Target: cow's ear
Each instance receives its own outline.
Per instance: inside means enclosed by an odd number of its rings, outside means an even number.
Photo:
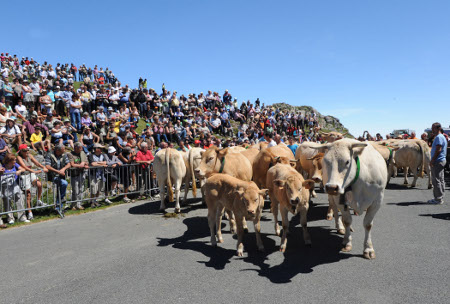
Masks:
[[[242,199],[243,196],[245,191],[244,190],[242,187],[240,188],[239,189],[235,191],[236,196],[238,199]]]
[[[316,183],[312,180],[308,179],[309,180],[305,180],[302,184],[302,186],[306,189],[313,189],[315,184]]]
[[[358,142],[360,143],[355,143],[350,146],[350,150],[352,150],[356,156],[361,155],[365,147],[367,147],[368,144],[363,142]]]
[[[295,168],[296,167],[296,163],[294,162],[289,162],[291,166],[291,167]]]
[[[269,190],[267,189],[263,189],[259,191],[259,194],[263,196],[265,198],[266,198],[269,192]]]
[[[281,188],[283,188],[285,184],[285,182],[286,181],[277,179],[273,181],[273,184],[278,187]]]
[[[222,149],[218,151],[219,158],[220,157],[222,157],[227,156],[225,155],[229,152],[229,148],[224,148],[226,149]]]

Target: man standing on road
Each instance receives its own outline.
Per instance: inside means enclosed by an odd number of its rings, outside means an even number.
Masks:
[[[445,189],[444,172],[444,168],[446,164],[447,145],[447,141],[442,132],[442,128],[440,123],[434,123],[432,126],[432,132],[435,137],[432,145],[431,154],[432,158],[430,162],[431,170],[431,174],[433,187],[433,191],[434,199],[429,200],[428,203],[433,204],[443,204],[444,193]]]

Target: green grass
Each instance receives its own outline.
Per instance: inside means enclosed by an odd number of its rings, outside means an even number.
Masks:
[[[28,225],[31,225],[35,223],[47,221],[55,219],[59,219],[60,217],[53,208],[47,208],[43,209],[37,210],[33,212],[34,218],[30,223],[18,222],[17,220],[13,225],[8,225],[7,224],[8,228],[17,227]],[[105,209],[115,206],[125,204],[127,203],[121,200],[108,205],[103,205],[99,207],[95,208],[87,207],[83,210],[73,210],[69,209],[65,211],[65,217],[68,217],[87,213]],[[1,229],[2,231],[7,229]]]

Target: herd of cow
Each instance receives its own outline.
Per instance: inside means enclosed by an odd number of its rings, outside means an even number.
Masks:
[[[180,212],[180,186],[185,183],[185,202],[191,183],[194,197],[196,194],[196,178],[200,179],[202,198],[208,209],[208,223],[210,228],[212,245],[217,247],[217,241],[222,243],[221,222],[224,212],[230,223],[231,231],[238,235],[237,256],[243,256],[243,236],[247,219],[254,222],[258,250],[264,250],[260,234],[260,220],[266,196],[270,198],[276,235],[281,235],[277,216],[280,210],[283,230],[281,238],[280,252],[286,251],[288,227],[288,213],[299,214],[305,245],[311,245],[311,239],[307,229],[307,214],[311,196],[315,197],[314,187],[316,183],[328,194],[329,206],[327,216],[328,221],[334,218],[337,232],[344,235],[342,251],[350,251],[352,247],[352,219],[350,208],[356,215],[366,212],[363,221],[365,232],[363,256],[368,259],[375,259],[375,253],[371,239],[371,232],[374,217],[381,205],[384,195],[384,190],[391,176],[396,176],[398,167],[404,171],[405,179],[404,183],[408,185],[408,170],[415,178],[410,186],[415,187],[418,176],[423,177],[425,172],[429,175],[428,188],[431,188],[430,169],[430,149],[423,140],[392,140],[377,142],[361,142],[353,139],[343,138],[342,134],[332,132],[325,134],[326,145],[307,141],[299,145],[294,157],[292,152],[284,143],[268,148],[266,142],[244,147],[240,146],[221,149],[217,147],[212,147],[206,150],[194,148],[186,152],[168,148],[160,151],[155,155],[154,166],[161,193],[161,210],[165,210],[165,189],[167,189],[169,202],[173,200],[175,195],[175,212]]]

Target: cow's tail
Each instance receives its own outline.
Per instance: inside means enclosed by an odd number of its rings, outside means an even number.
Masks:
[[[426,156],[422,146],[421,143],[417,142],[418,145],[420,150],[422,160],[421,165],[420,174],[419,172],[419,177],[423,178],[424,176],[425,157]]]
[[[167,189],[169,202],[172,202],[173,200],[173,192],[171,179],[170,174],[170,155],[171,149],[167,147],[165,155],[165,159],[167,170]]]
[[[196,197],[196,193],[197,189],[196,184],[196,179],[194,173],[193,164],[194,160],[192,150],[193,149],[189,150],[189,168],[192,180],[192,188],[193,196]]]

